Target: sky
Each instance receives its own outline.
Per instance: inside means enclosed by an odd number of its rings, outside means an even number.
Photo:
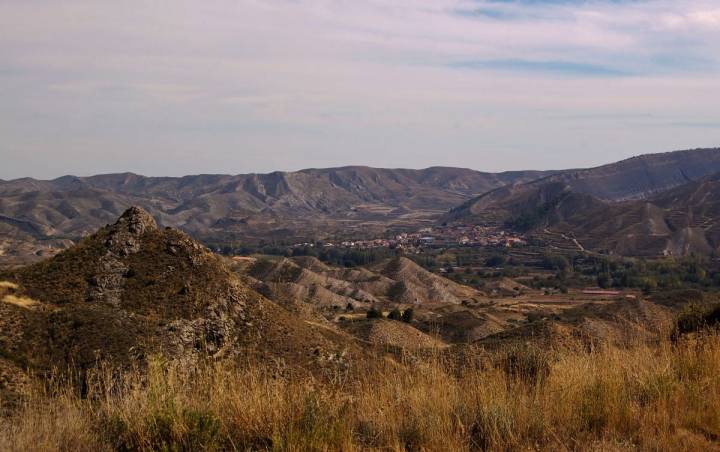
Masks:
[[[588,167],[646,153],[720,145],[720,0],[239,0],[122,0],[0,0],[0,179],[27,177],[47,178],[129,171],[152,176],[209,173],[242,173],[351,165],[418,168],[433,166],[457,166],[486,171]]]

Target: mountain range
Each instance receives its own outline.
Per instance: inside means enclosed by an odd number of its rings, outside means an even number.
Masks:
[[[75,240],[114,220],[129,206],[141,206],[163,225],[181,228],[195,237],[214,243],[241,240],[254,242],[280,237],[316,238],[320,235],[344,231],[349,235],[381,233],[388,225],[399,223],[414,224],[433,221],[448,209],[475,195],[509,183],[526,182],[552,173],[531,171],[494,174],[465,169],[437,167],[420,170],[345,167],[264,174],[187,176],[178,178],[141,176],[127,173],[84,177],[65,176],[51,181],[43,181],[27,178],[0,182],[0,236],[6,243],[0,243],[0,254],[27,254],[30,241],[38,244],[34,252],[41,252],[49,247],[65,247],[64,239]]]
[[[129,173],[81,177],[67,176],[47,181],[26,178],[0,182],[0,257],[7,260],[52,254],[111,222],[130,206],[143,206],[161,225],[177,227],[208,244],[253,243],[276,240],[314,240],[332,237],[367,238],[385,233],[390,228],[415,229],[440,222],[499,223],[534,231],[555,227],[559,233],[581,235],[589,248],[633,253],[646,246],[649,253],[704,251],[718,247],[706,217],[714,212],[703,206],[716,197],[713,182],[704,178],[720,171],[720,149],[701,149],[645,155],[590,169],[488,173],[459,168],[435,167],[422,170],[350,167],[239,175],[203,175],[179,177],[147,177]],[[686,197],[699,190],[708,195],[685,215]],[[660,238],[647,241],[647,235]]]
[[[717,172],[720,161],[720,151],[715,149],[672,153],[639,157],[594,169],[562,173],[528,183],[505,186],[475,198],[452,210],[443,219],[448,222],[496,224],[519,230],[551,243],[562,237],[570,248],[598,251],[611,254],[656,256],[661,255],[709,254],[718,251],[720,246],[720,176]]]

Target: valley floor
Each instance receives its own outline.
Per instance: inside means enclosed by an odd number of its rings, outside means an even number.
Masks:
[[[82,395],[58,379],[43,388],[29,388],[8,416],[0,419],[0,450],[296,450],[720,450],[720,334],[712,332],[681,339],[621,348],[606,347],[578,352],[546,350],[529,345],[511,346],[493,354],[469,347],[454,355],[438,349],[425,355],[396,353],[332,375],[299,378],[286,376],[283,366],[253,365],[238,367],[216,364],[191,369],[174,367],[159,360],[151,361],[149,373],[118,374],[102,368],[92,375]]]

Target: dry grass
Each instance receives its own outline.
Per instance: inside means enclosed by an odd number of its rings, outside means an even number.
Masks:
[[[20,287],[16,284],[8,281],[0,281],[0,302],[10,304],[24,308],[30,308],[39,304],[39,301],[23,296],[18,296],[7,292],[15,292]]]
[[[31,298],[20,296],[10,295],[6,295],[2,298],[2,302],[14,305],[19,307],[26,308],[30,308],[39,305],[38,301]]]
[[[12,282],[6,281],[0,281],[0,290],[16,290],[18,289],[18,285]]]
[[[66,383],[53,382],[48,390],[37,390],[13,417],[0,421],[0,450],[315,450],[717,450],[720,431],[720,336],[714,333],[674,343],[625,349],[611,348],[585,353],[554,353],[519,347],[499,353],[485,365],[467,364],[458,372],[440,358],[410,359],[403,365],[380,359],[372,369],[358,372],[359,377],[322,382],[310,378],[286,379],[265,366],[235,367],[220,364],[185,370],[154,360],[146,376],[138,372],[118,376],[106,368],[91,376],[86,396],[79,398]]]

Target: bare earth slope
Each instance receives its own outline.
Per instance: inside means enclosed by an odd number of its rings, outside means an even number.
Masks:
[[[314,258],[302,257],[293,259],[281,258],[268,258],[260,259],[246,270],[247,274],[263,283],[272,299],[276,297],[286,299],[293,296],[297,300],[322,308],[345,309],[349,304],[355,308],[369,308],[378,303],[391,303],[407,305],[428,305],[459,304],[465,300],[475,300],[484,298],[484,294],[467,286],[462,285],[428,271],[404,257],[388,260],[369,268],[344,269],[329,267]]]
[[[391,289],[390,297],[394,302],[410,304],[459,304],[463,301],[484,297],[483,294],[471,288],[442,277],[426,270],[408,258],[400,257],[374,267],[373,270],[397,282],[396,286]]]

